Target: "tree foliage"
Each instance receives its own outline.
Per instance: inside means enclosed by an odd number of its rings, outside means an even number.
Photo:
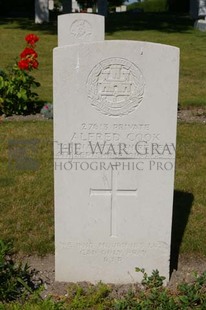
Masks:
[[[30,13],[34,12],[34,0],[0,0],[0,9],[1,15],[5,15],[11,12],[13,13],[17,12],[16,13],[28,12]]]
[[[189,11],[190,1],[191,0],[167,0],[168,4],[169,11],[178,12],[187,12]]]

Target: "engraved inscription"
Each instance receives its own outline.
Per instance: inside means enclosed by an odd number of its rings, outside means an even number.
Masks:
[[[115,179],[113,174],[113,170],[111,170],[111,186],[107,189],[90,189],[90,196],[97,195],[111,196],[110,197],[110,237],[116,237],[117,234],[116,229],[116,212],[117,214],[116,205],[116,196],[136,196],[137,192],[137,188],[133,189],[119,189],[117,185],[117,179]]]
[[[89,22],[85,20],[77,20],[73,22],[71,26],[71,34],[76,38],[74,39],[81,40],[90,37],[92,33],[92,28]]]
[[[88,77],[87,84],[88,97],[92,105],[99,111],[104,114],[108,116],[121,116],[126,115],[132,112],[139,106],[142,101],[144,93],[145,82],[142,74],[140,70],[136,65],[131,62],[127,60],[122,58],[115,57],[104,60],[95,66],[90,73]]]
[[[166,242],[147,242],[143,241],[135,242],[100,242],[96,243],[84,242],[73,242],[60,242],[60,248],[77,251],[78,254],[85,257],[92,257],[97,256],[100,258],[102,258],[105,263],[110,262],[120,263],[126,259],[130,257],[145,257],[149,255],[154,255],[155,250],[157,252],[161,251],[167,253],[169,246]]]

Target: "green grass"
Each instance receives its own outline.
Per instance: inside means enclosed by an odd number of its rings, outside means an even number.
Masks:
[[[0,206],[1,215],[0,220],[0,226],[1,236],[6,240],[12,239],[17,250],[29,253],[36,252],[43,254],[47,252],[52,252],[54,246],[53,241],[54,232],[53,229],[54,218],[53,213],[53,175],[52,152],[52,122],[47,122],[22,122],[2,123],[0,126],[1,154],[0,171],[1,169],[0,184],[1,189]],[[22,146],[22,141],[26,142],[24,154],[19,155],[19,151]],[[31,164],[28,158],[34,159]],[[23,162],[19,161],[19,158],[23,158]],[[30,143],[35,142],[34,146]]]
[[[35,252],[40,254],[51,253],[54,248],[54,240],[53,242],[54,230],[53,226],[54,218],[53,211],[54,207],[53,192],[52,134],[52,121],[39,121],[37,122],[2,122],[0,125],[1,155],[0,170],[1,168],[0,184],[1,188],[0,207],[0,225],[1,237],[5,240],[14,240],[14,244],[17,251],[22,251],[30,254]],[[206,164],[206,125],[194,123],[189,124],[185,123],[179,123],[178,129],[176,171],[175,188],[175,206],[174,233],[173,239],[174,247],[179,248],[181,253],[186,253],[206,255],[206,199],[205,186]],[[24,159],[23,163],[18,161],[18,148],[24,140],[29,141],[38,141],[32,150],[30,144],[26,144],[25,153],[22,155]],[[36,170],[30,171],[25,170],[29,164],[28,157],[32,158],[38,166]],[[16,140],[18,144],[11,144],[11,140]]]
[[[1,236],[6,240],[13,239],[16,250],[31,253],[43,254],[52,252],[54,248],[53,206],[52,129],[52,122],[0,122],[1,156],[0,167],[1,171],[0,180],[1,195],[0,200],[0,226]],[[178,16],[167,14],[111,14],[106,21],[106,39],[116,39],[141,40],[174,45],[181,48],[180,89],[179,100],[182,107],[201,106],[206,106],[206,34],[194,30],[192,21],[186,16]],[[181,123],[178,127],[177,159],[175,187],[175,207],[176,221],[173,228],[173,239],[174,247],[184,253],[192,253],[206,255],[206,232],[205,228],[206,222],[206,200],[205,193],[206,157],[206,128],[204,124],[187,124]],[[4,70],[8,64],[12,65],[14,60],[25,46],[24,37],[31,32],[37,34],[40,38],[37,47],[40,65],[39,69],[35,74],[36,78],[42,85],[39,91],[40,99],[52,102],[52,49],[57,45],[56,26],[55,21],[48,25],[35,25],[30,19],[20,19],[16,20],[2,19],[0,23],[0,44],[1,66]],[[18,152],[18,146],[13,145],[11,139],[24,140],[37,140],[33,151],[27,143],[28,156],[35,159],[33,164],[39,165],[38,169],[33,171],[22,171],[22,162],[15,161],[15,157]],[[15,168],[16,162],[20,167]]]
[[[40,255],[54,252],[54,206],[52,145],[53,122],[49,121],[9,122],[0,122],[0,187],[1,191],[0,202],[0,239],[7,241],[12,240],[16,251],[31,254],[36,253]],[[206,256],[206,197],[205,186],[206,164],[206,126],[202,123],[179,123],[178,126],[173,225],[172,242],[172,251],[174,255],[181,253],[187,255]],[[181,107],[206,106],[206,56],[205,52],[206,44],[206,33],[201,33],[193,29],[191,20],[187,17],[181,17],[164,14],[148,14],[131,16],[130,14],[114,15],[109,17],[106,24],[106,39],[123,39],[149,41],[179,46],[181,50],[180,90],[179,98]],[[6,304],[0,304],[0,309],[24,310],[52,309],[137,309],[137,300],[142,302],[142,309],[149,309],[146,301],[160,302],[164,309],[171,309],[166,294],[162,289],[158,294],[156,288],[136,296],[129,292],[120,298],[109,298],[110,287],[100,284],[95,287],[91,286],[87,292],[77,285],[68,289],[68,296],[63,298],[41,300],[35,295],[25,302],[17,302]],[[38,26],[28,19],[13,20],[4,20],[0,21],[0,34],[1,44],[0,48],[1,62],[0,67],[5,68],[15,59],[24,47],[24,38],[27,33],[32,32],[40,36],[37,48],[39,55],[40,68],[35,74],[37,80],[43,85],[39,91],[40,100],[52,102],[52,49],[57,45],[56,27],[55,23]],[[198,294],[189,287],[184,286],[184,292],[174,295],[174,300],[180,299],[185,304],[190,296],[197,298]],[[201,299],[205,301],[205,291],[201,290]],[[19,153],[23,145],[23,153]],[[195,308],[196,302],[190,308]],[[181,305],[178,309],[183,309]]]
[[[106,39],[111,40],[134,40],[147,41],[171,45],[179,47],[181,52],[180,67],[180,76],[179,99],[181,107],[185,108],[193,106],[206,106],[206,52],[206,33],[193,29],[193,22],[188,16],[174,15],[166,13],[148,13],[142,14],[122,13],[120,14],[113,14],[109,15],[106,21]],[[39,36],[40,40],[37,45],[37,51],[39,55],[40,66],[38,71],[34,74],[36,78],[42,85],[38,91],[41,100],[45,101],[52,102],[52,49],[57,46],[56,22],[52,22],[48,25],[35,25],[32,20],[26,19],[2,19],[0,22],[0,38],[1,42],[0,49],[1,60],[0,67],[4,69],[9,65],[12,65],[14,61],[25,46],[24,36],[32,32]]]
[[[120,40],[125,39],[132,40],[147,41],[180,47],[180,72],[179,95],[179,102],[181,107],[184,108],[195,106],[206,106],[206,65],[206,55],[205,51],[206,47],[206,33],[193,29],[193,22],[189,17],[167,14],[157,14],[152,13],[142,14],[136,14],[129,13],[112,16],[110,17],[111,19],[107,21],[107,33],[106,38],[110,40]]]
[[[52,54],[53,48],[57,46],[56,24],[52,22],[49,26],[47,25],[35,25],[31,20],[27,19],[21,19],[15,20],[5,19],[0,22],[0,42],[1,40],[0,53],[1,57],[0,68],[5,69],[9,66],[13,65],[16,59],[18,59],[19,55],[26,46],[25,36],[29,33],[33,33],[39,36],[40,38],[39,42],[37,42],[36,50],[38,54],[38,60],[40,64],[39,70],[35,72],[33,70],[32,75],[35,76],[37,81],[41,83],[41,87],[38,89],[38,93],[41,100],[44,101],[52,102]]]
[[[206,241],[206,196],[205,187],[206,165],[206,126],[203,124],[192,123],[194,124],[180,124],[178,128],[177,162],[176,163],[176,177],[175,188],[189,194],[191,198],[191,207],[188,200],[183,201],[181,206],[185,208],[185,214],[181,214],[184,216],[188,216],[188,221],[184,234],[183,241],[181,245],[181,251],[189,253],[193,252],[195,253],[206,254],[205,239]]]

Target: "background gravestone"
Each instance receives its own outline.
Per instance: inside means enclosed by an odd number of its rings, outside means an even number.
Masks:
[[[49,15],[48,0],[35,0],[35,23],[39,24],[50,21],[49,20]]]
[[[190,14],[192,17],[192,18],[196,20],[200,17],[202,17],[206,16],[206,0],[190,0]]]
[[[204,16],[205,18],[206,14],[206,0],[199,0],[199,16]]]
[[[58,46],[70,45],[76,43],[104,40],[104,17],[102,16],[88,14],[84,13],[84,14],[75,13],[71,14],[65,14],[58,17]]]
[[[130,41],[101,41],[102,34],[99,41],[68,45],[61,40],[61,46],[54,50],[54,129],[55,201],[55,261],[56,281],[79,281],[124,283],[135,282],[140,278],[135,271],[135,267],[145,268],[148,273],[157,268],[168,280],[169,275],[174,176],[179,61],[179,48],[154,43]]]
[[[196,21],[194,25],[195,28],[201,31],[206,31],[206,0],[191,0],[190,3],[190,13],[193,19],[197,20]]]

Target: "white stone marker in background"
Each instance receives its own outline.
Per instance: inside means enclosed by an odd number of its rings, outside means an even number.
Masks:
[[[58,46],[70,45],[77,43],[104,40],[104,16],[93,15],[84,13],[78,14],[80,13],[72,14],[65,14],[58,17]]]
[[[206,0],[190,0],[190,14],[192,18],[196,20],[200,17],[202,17],[206,16]]]
[[[200,19],[199,20],[195,22],[195,28],[203,32],[205,32],[206,30],[206,16],[204,20]]]
[[[48,4],[49,6],[48,0],[35,0],[35,23],[38,24],[39,24],[50,21],[49,20],[49,9]]]
[[[69,45],[61,39],[61,46],[54,49],[54,143],[55,187],[55,263],[56,281],[79,281],[125,283],[137,282],[142,276],[135,272],[135,267],[145,268],[148,273],[157,268],[168,280],[169,274],[173,195],[178,90],[179,48],[158,44],[133,41],[100,41]],[[61,31],[71,29],[70,22],[67,27],[63,19],[64,27],[60,26]],[[91,27],[91,32],[98,29]],[[87,19],[87,15],[79,14]],[[97,18],[94,14],[88,16]],[[65,37],[60,32],[59,37]],[[60,17],[59,23],[63,23]]]
[[[121,12],[126,12],[127,10],[127,6],[125,5],[121,5]]]
[[[195,28],[199,29],[199,30],[204,32],[205,30],[206,32],[206,0],[199,0],[199,15],[200,17],[204,17],[204,19],[199,19],[195,24]]]
[[[77,1],[76,0],[72,0],[72,12],[75,12],[73,13],[77,12],[76,13],[79,12],[80,12],[80,7]]]
[[[206,14],[206,0],[199,0],[199,16],[204,16],[205,18]]]
[[[54,11],[54,0],[49,0],[48,3],[48,9],[52,11],[53,9]]]

